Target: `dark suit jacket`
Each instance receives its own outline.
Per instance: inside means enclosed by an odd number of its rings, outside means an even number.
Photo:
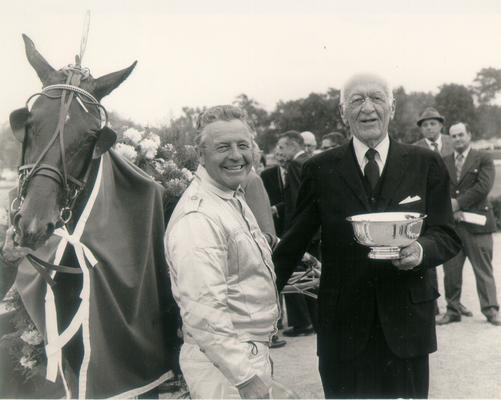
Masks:
[[[471,149],[463,165],[459,182],[457,180],[454,156],[454,153],[444,159],[450,178],[450,196],[457,199],[461,211],[471,212],[487,216],[486,224],[483,226],[460,222],[472,233],[491,233],[496,231],[496,226],[494,214],[490,203],[488,199],[488,195],[493,186],[495,178],[495,167],[491,156],[487,153]]]
[[[307,153],[303,153],[296,158],[288,163],[287,170],[287,176],[284,188],[284,202],[285,206],[284,217],[284,229],[286,230],[290,227],[295,212],[297,199],[301,180],[301,172],[304,164],[310,157]]]
[[[440,153],[442,157],[445,157],[453,153],[454,150],[452,138],[448,135],[441,134],[442,146]],[[414,144],[424,148],[430,149],[431,150],[426,141],[424,138],[422,138],[414,143]]]
[[[412,271],[400,271],[388,261],[375,261],[368,258],[369,249],[355,242],[352,226],[345,220],[349,216],[371,212],[371,208],[351,142],[313,157],[305,163],[295,217],[291,227],[285,234],[274,253],[278,290],[282,289],[313,235],[321,226],[322,254],[323,258],[319,294],[319,318],[318,351],[320,356],[350,359],[356,356],[366,345],[375,316],[378,315],[388,345],[397,356],[405,358],[424,355],[436,350],[435,316],[434,300],[438,297],[431,269],[451,258],[459,251],[460,241],[454,231],[449,193],[449,178],[441,157],[433,152],[416,146],[400,144],[391,140],[388,157],[382,176],[381,193],[375,207],[376,211],[412,211],[427,214],[419,242],[423,248],[423,263]],[[398,203],[410,196],[419,196],[421,200],[402,205]]]
[[[277,215],[273,215],[277,236],[281,237],[284,226],[284,214],[285,210],[284,197],[284,184],[281,177],[280,168],[277,164],[266,169],[261,172],[261,178],[270,200],[271,205],[277,207]]]

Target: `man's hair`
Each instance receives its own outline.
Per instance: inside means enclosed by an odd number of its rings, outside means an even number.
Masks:
[[[338,145],[342,145],[346,143],[347,141],[346,137],[341,133],[339,132],[331,132],[327,134],[326,134],[322,137],[322,141],[325,140],[329,140],[333,143],[337,144]]]
[[[392,87],[388,80],[376,74],[366,73],[361,73],[352,76],[344,82],[341,88],[340,93],[340,105],[344,107],[348,87],[356,80],[371,78],[371,79],[375,79],[383,83],[383,87],[386,94],[388,98],[389,104],[393,104],[392,103],[394,99]]]
[[[294,130],[289,130],[279,135],[279,140],[283,138],[286,138],[295,142],[301,146],[302,147],[304,147],[304,140],[300,133]]]
[[[221,121],[225,121],[240,120],[247,126],[252,137],[255,135],[254,126],[244,109],[231,105],[219,105],[207,109],[198,116],[196,123],[196,128],[197,132],[194,141],[197,146],[201,145],[203,141],[203,132],[206,126],[214,122]]]

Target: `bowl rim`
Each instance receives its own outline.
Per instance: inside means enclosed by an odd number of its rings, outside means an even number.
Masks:
[[[397,212],[381,212],[360,214],[347,217],[346,216],[346,220],[350,222],[363,223],[369,223],[382,224],[386,223],[407,222],[413,222],[423,220],[428,216],[422,213],[414,212],[404,212],[399,211]],[[416,218],[410,219],[400,219],[376,220],[370,219],[370,216],[380,215],[383,214],[392,214],[411,215]]]

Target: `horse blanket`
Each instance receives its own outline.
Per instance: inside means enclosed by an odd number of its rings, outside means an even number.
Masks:
[[[138,168],[124,160],[112,150],[103,155],[96,166],[98,170],[92,192],[73,232],[58,228],[45,245],[34,253],[39,258],[50,263],[66,265],[68,259],[79,260],[76,266],[82,270],[82,274],[51,273],[56,285],[50,286],[28,261],[24,260],[19,267],[15,285],[31,318],[46,340],[47,368],[47,380],[62,380],[68,397],[93,398],[138,396],[157,386],[172,375],[177,344],[177,309],[171,293],[168,269],[164,257],[163,237],[165,226],[162,196],[163,188]]]

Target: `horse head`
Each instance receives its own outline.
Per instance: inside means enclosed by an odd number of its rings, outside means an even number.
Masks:
[[[26,107],[15,111],[10,116],[11,127],[15,136],[22,144],[22,158],[19,173],[18,194],[11,207],[16,235],[16,242],[22,246],[37,249],[51,236],[55,229],[67,223],[72,217],[72,209],[78,196],[86,183],[92,159],[99,157],[113,145],[117,136],[106,124],[107,120],[106,111],[99,101],[110,93],[127,78],[135,66],[136,62],[127,68],[95,79],[90,74],[88,70],[80,67],[78,56],[76,65],[66,67],[60,70],[55,70],[36,49],[32,40],[23,34],[27,59],[36,72],[42,83],[43,91],[32,96],[28,99]]]

